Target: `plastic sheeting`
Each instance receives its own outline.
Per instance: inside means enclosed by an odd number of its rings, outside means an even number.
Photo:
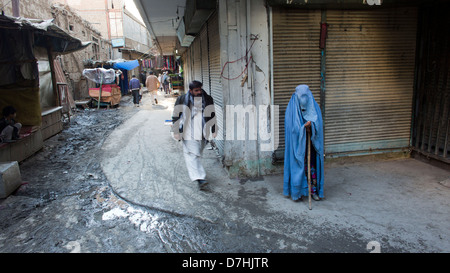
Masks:
[[[132,70],[133,69],[139,66],[139,64],[138,60],[132,60],[134,61],[129,61],[125,62],[115,63],[113,67],[116,69]]]
[[[84,69],[82,74],[87,78],[92,81],[93,81],[98,84],[107,84],[114,83],[116,77],[116,73],[114,69],[94,68],[96,69]]]
[[[55,105],[56,98],[53,89],[50,66],[48,60],[38,60],[39,75],[39,79],[40,97],[41,108],[46,108],[51,107]]]
[[[65,54],[80,50],[88,46],[93,42],[83,42],[77,38],[72,36],[53,23],[54,19],[42,20],[44,19],[34,19],[19,17],[14,17],[2,15],[0,19],[1,24],[9,27],[12,29],[24,30],[28,29],[36,33],[43,34],[41,35],[36,35],[34,42],[35,46],[46,47],[48,42],[47,39],[49,36],[52,46],[53,53]]]
[[[42,50],[47,57],[48,40],[51,42],[53,54],[64,54],[85,48],[90,42],[83,43],[78,39],[70,35],[49,20],[18,18],[0,15],[0,76],[0,109],[7,105],[11,105],[17,109],[17,121],[25,125],[38,126],[42,124],[41,105],[41,100],[46,102],[45,106],[54,106],[57,102],[51,83],[51,74],[49,69],[47,59],[47,67],[44,66],[43,60],[39,60],[40,68],[33,51]],[[49,91],[42,97],[40,96],[41,92],[39,87]],[[42,79],[39,78],[41,72]]]
[[[33,80],[38,77],[38,71],[33,52],[33,36],[31,32],[25,31],[21,32],[7,29],[3,29],[0,32],[0,76],[0,86],[13,85],[17,84],[20,81]]]

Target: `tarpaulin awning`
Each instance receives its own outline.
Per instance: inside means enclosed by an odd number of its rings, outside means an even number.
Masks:
[[[51,107],[58,103],[55,98],[58,95],[56,91],[57,86],[50,85],[51,79],[51,74],[56,74],[50,70],[51,58],[46,62],[37,59],[35,55],[35,48],[45,48],[54,55],[58,55],[65,54],[86,48],[92,42],[83,42],[65,31],[53,23],[53,19],[46,20],[17,17],[12,17],[0,14],[0,109],[8,105],[13,105],[17,111],[17,121],[25,125],[36,126],[40,126],[42,122],[41,106],[46,107]],[[45,81],[40,76],[47,73],[49,74],[48,81],[49,85],[41,84]],[[61,94],[68,95],[63,90]],[[47,62],[47,67],[43,66]],[[58,77],[58,73],[54,76]]]
[[[120,69],[131,70],[139,66],[139,64],[138,60],[134,60],[132,61],[131,61],[115,63],[113,67],[115,68],[113,69]]]
[[[44,20],[42,19],[33,19],[18,17],[12,17],[4,15],[0,15],[0,28],[31,30],[36,34],[35,44],[36,46],[47,47],[47,39],[43,39],[40,37],[49,37],[51,42],[53,52],[60,54],[66,54],[83,49],[92,43],[90,42],[84,42],[72,36],[53,23],[53,19]]]

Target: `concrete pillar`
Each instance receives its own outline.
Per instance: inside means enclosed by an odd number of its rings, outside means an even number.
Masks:
[[[13,16],[15,17],[19,17],[20,15],[20,5],[19,0],[12,0],[12,8]]]
[[[222,81],[225,119],[224,123],[225,131],[224,164],[227,168],[230,177],[240,177],[244,176],[255,177],[272,172],[271,157],[272,152],[261,148],[262,142],[267,143],[266,139],[262,140],[260,133],[261,126],[265,126],[265,131],[274,132],[266,128],[271,125],[271,118],[275,115],[270,111],[258,111],[268,108],[271,102],[270,83],[270,71],[269,67],[270,61],[268,12],[264,0],[228,0],[219,2],[219,25],[221,41],[221,60],[222,68],[226,64]],[[237,109],[244,109],[240,115],[233,116]],[[245,138],[239,137],[239,131],[244,132]]]

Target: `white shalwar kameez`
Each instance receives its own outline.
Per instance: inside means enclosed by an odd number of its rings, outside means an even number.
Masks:
[[[202,153],[206,145],[206,141],[203,137],[203,129],[202,106],[202,100],[195,99],[194,106],[191,111],[191,118],[189,122],[186,118],[183,131],[183,152],[186,164],[191,181],[201,180],[205,180],[206,176],[206,173],[201,162]]]

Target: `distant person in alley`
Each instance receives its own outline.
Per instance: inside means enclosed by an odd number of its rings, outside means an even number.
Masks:
[[[194,80],[189,85],[189,92],[185,95],[180,96],[177,98],[172,116],[172,130],[175,140],[183,140],[183,152],[186,165],[191,181],[197,182],[200,190],[205,190],[208,183],[206,180],[206,173],[201,161],[203,151],[211,134],[214,139],[217,135],[218,130],[216,123],[215,112],[213,98],[206,93],[202,88],[202,83]]]
[[[162,82],[164,89],[164,91],[166,95],[170,95],[170,77],[168,73],[168,71],[167,72],[166,70],[162,76]]]
[[[130,81],[129,85],[129,89],[131,90],[133,98],[133,102],[135,106],[139,107],[140,98],[140,94],[139,92],[141,87],[140,84],[139,80],[137,79],[135,75],[132,75],[132,79]]]
[[[150,92],[152,104],[158,104],[157,98],[156,97],[158,89],[160,85],[160,81],[158,79],[154,74],[152,70],[151,72],[150,70],[149,75],[146,79],[145,84],[147,88],[148,91]]]
[[[285,119],[285,147],[284,170],[284,181],[283,194],[290,197],[295,201],[301,200],[303,196],[309,196],[307,172],[308,153],[307,146],[310,137],[311,148],[310,150],[311,188],[310,190],[312,198],[317,201],[324,197],[324,143],[323,124],[321,110],[319,106],[314,99],[312,93],[307,85],[298,85],[289,102],[286,110]]]

